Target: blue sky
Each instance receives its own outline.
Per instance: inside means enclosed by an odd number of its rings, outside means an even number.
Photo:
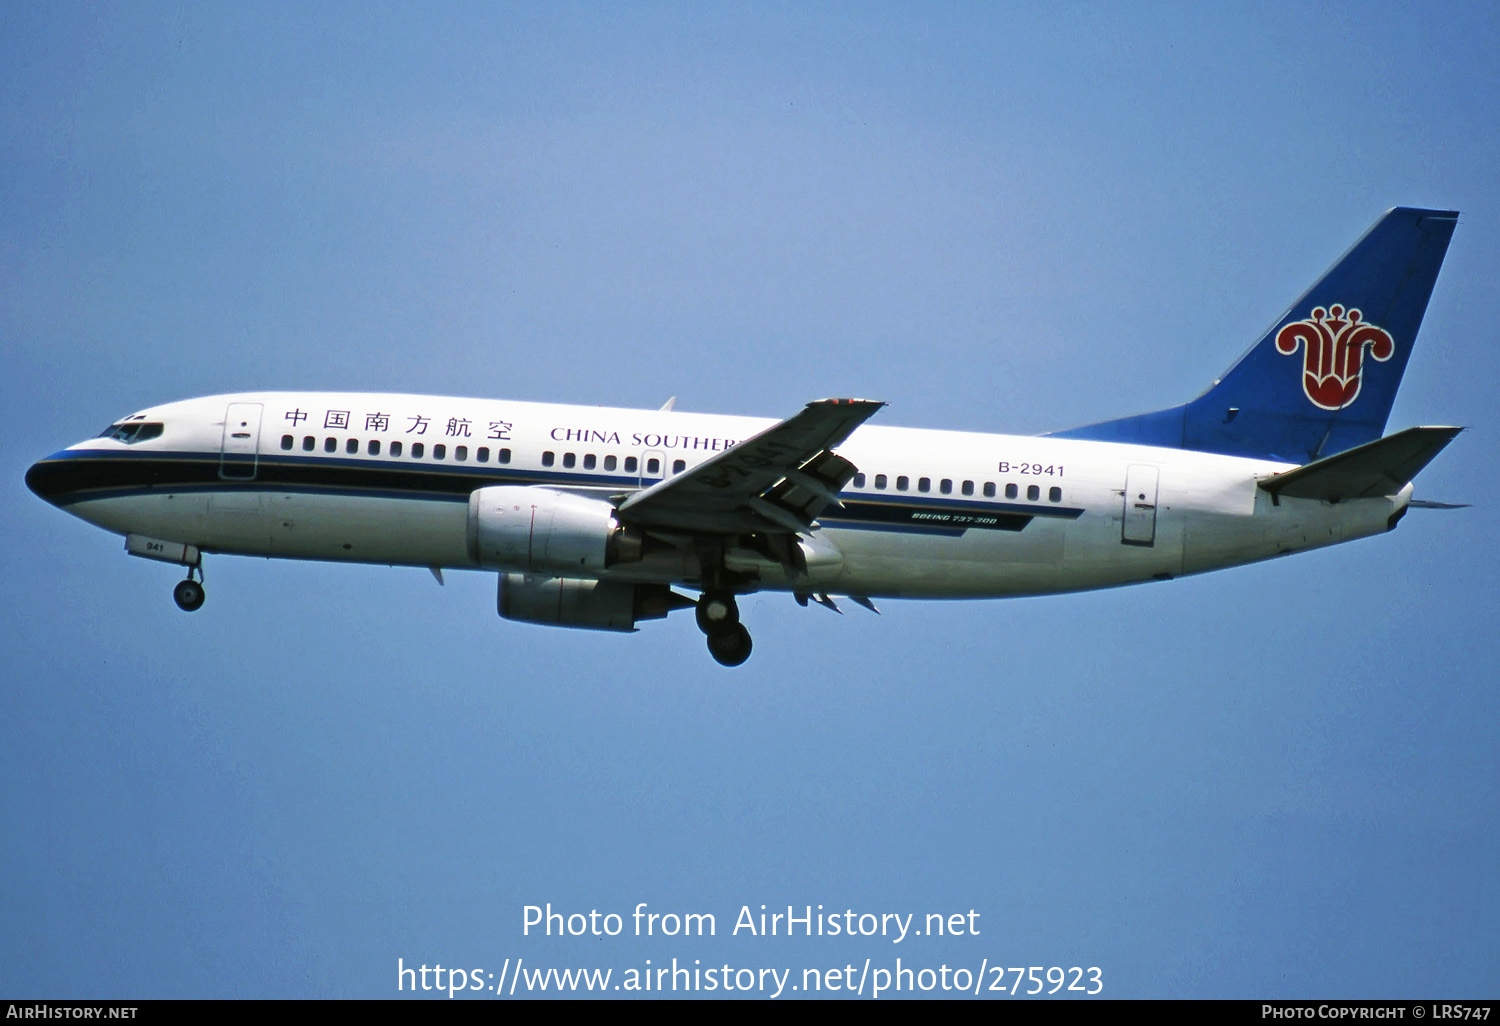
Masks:
[[[1500,17],[1491,4],[1268,4],[1222,10],[1208,5],[6,5],[0,13],[0,399],[7,416],[0,628],[0,996],[395,996],[397,962],[644,969],[646,960],[777,967],[1100,966],[1108,996],[1484,997],[1500,984],[1500,830],[1494,413],[1500,198]],[[186,617],[170,601],[173,569],[126,557],[118,539],[46,507],[21,484],[27,464],[146,404],[259,388],[389,390],[617,405],[783,416],[826,394],[883,398],[881,423],[1031,433],[1177,403],[1197,393],[1390,205],[1463,211],[1391,423],[1470,426],[1418,482],[1418,495],[1475,507],[1413,514],[1393,534],[1265,565],[1112,593],[987,603],[889,603],[841,616],[770,594],[743,603],[757,652],[733,673],[712,664],[689,617],[610,637],[514,624],[495,617],[493,575],[452,573],[441,590],[423,570],[212,559],[205,609]],[[889,939],[729,937],[741,905],[884,913],[979,912],[980,936]],[[523,937],[522,907],[550,902],[560,910],[712,912],[715,939]]]

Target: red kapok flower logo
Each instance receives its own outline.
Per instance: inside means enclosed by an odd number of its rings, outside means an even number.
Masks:
[[[1276,350],[1285,355],[1294,355],[1300,342],[1305,344],[1303,387],[1308,398],[1317,406],[1326,410],[1339,410],[1352,404],[1360,392],[1364,357],[1367,350],[1373,360],[1384,362],[1394,353],[1394,340],[1383,328],[1361,322],[1361,311],[1333,303],[1329,308],[1315,307],[1308,319],[1288,324],[1276,336]]]

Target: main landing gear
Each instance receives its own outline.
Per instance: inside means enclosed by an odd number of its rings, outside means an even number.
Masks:
[[[698,626],[706,636],[709,653],[723,666],[739,666],[748,659],[752,649],[750,633],[739,621],[739,614],[734,594],[728,591],[712,590],[705,591],[698,601],[695,612]]]
[[[187,578],[176,585],[173,591],[173,598],[181,610],[188,612],[197,611],[203,604],[206,597],[205,590],[201,582],[202,576],[201,564],[189,566]],[[198,580],[193,579],[196,572]]]

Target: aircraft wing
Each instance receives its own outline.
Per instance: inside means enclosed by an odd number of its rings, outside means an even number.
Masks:
[[[1260,481],[1260,487],[1274,495],[1330,501],[1395,494],[1447,446],[1462,429],[1455,427],[1413,427]]]
[[[617,517],[623,523],[665,532],[715,533],[776,532],[806,533],[821,510],[837,502],[836,495],[856,472],[854,465],[831,451],[882,406],[883,402],[855,399],[825,399],[808,403],[804,410],[679,475],[671,477],[630,496],[618,506]]]

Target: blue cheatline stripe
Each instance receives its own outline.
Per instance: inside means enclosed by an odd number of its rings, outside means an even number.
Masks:
[[[247,491],[464,502],[476,488],[493,485],[611,488],[629,492],[639,487],[639,475],[619,476],[583,472],[452,465],[326,456],[261,455],[240,457],[242,465],[258,461],[255,479],[222,479],[220,454],[165,452],[104,452],[89,450],[66,450],[36,464],[28,474],[28,484],[57,505],[150,494]],[[914,496],[893,497],[857,495],[844,497],[844,508],[819,519],[826,525],[852,529],[959,535],[970,529],[1020,531],[1034,518],[1077,519],[1085,510],[1068,506]]]

